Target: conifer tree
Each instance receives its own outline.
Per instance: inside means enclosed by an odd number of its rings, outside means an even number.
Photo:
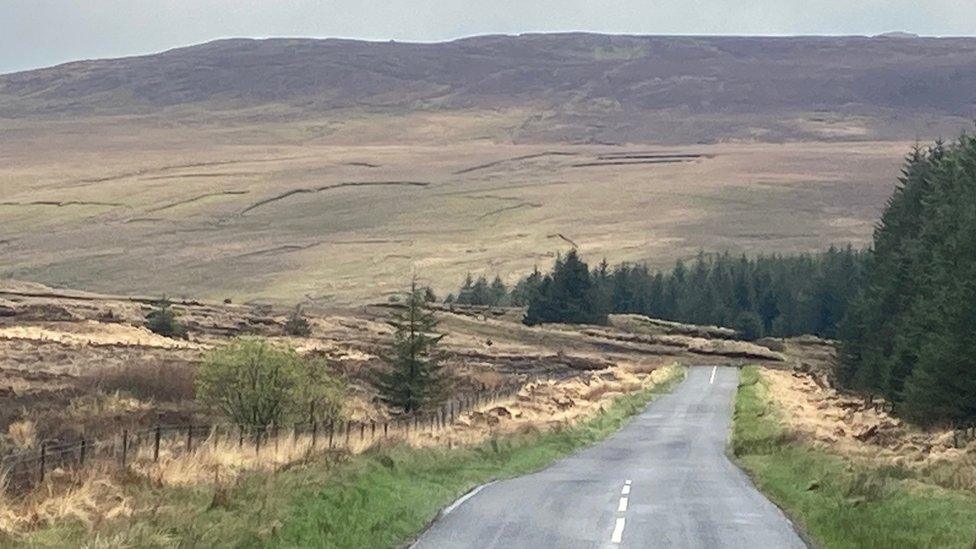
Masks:
[[[423,292],[414,280],[405,298],[403,311],[397,314],[389,323],[395,330],[393,343],[389,355],[384,357],[391,367],[388,371],[376,373],[376,383],[383,401],[407,413],[437,405],[445,400],[447,393],[447,378],[436,352],[437,345],[445,335],[436,333],[438,322],[435,316],[429,309]]]
[[[489,298],[487,304],[494,306],[504,306],[508,304],[508,290],[500,276],[496,275],[488,289]]]
[[[187,338],[187,331],[185,326],[178,320],[178,316],[172,308],[170,301],[165,296],[158,301],[153,309],[148,314],[146,318],[146,327],[151,331],[164,337],[181,338]]]

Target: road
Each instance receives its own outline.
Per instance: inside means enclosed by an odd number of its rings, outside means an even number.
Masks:
[[[658,399],[624,428],[601,443],[565,459],[538,473],[491,484],[454,506],[417,541],[416,549],[474,548],[582,548],[604,547],[759,548],[802,548],[806,546],[782,512],[753,487],[748,477],[725,456],[733,399],[738,381],[737,368],[693,367],[686,380],[671,393]]]

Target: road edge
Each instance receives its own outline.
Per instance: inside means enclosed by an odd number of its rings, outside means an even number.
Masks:
[[[729,432],[725,449],[726,458],[740,471],[744,474],[754,489],[781,512],[799,538],[811,549],[818,549],[822,547],[811,537],[807,531],[791,512],[772,499],[757,486],[755,476],[739,462],[732,449],[732,434],[735,427],[735,411],[736,401],[741,383],[741,373],[744,366],[740,365],[735,367],[739,372],[739,378],[737,382],[736,389],[730,404],[731,408],[730,415]]]
[[[505,478],[496,478],[475,487],[458,497],[455,501],[438,511],[432,519],[415,535],[413,539],[401,546],[413,549],[424,535],[439,521],[456,508],[485,488],[495,483],[517,477],[507,477]],[[682,363],[675,362],[681,369],[680,374],[665,382],[668,386],[668,391],[656,394],[646,402],[642,410],[627,417],[617,430],[609,434],[606,438],[608,439],[621,430],[636,417],[661,397],[670,393],[688,378],[688,366]],[[566,459],[583,451],[593,445],[590,444],[577,449],[570,453],[537,470],[528,472],[520,476],[536,474],[549,468],[559,461]],[[592,444],[597,444],[601,441],[597,441]]]

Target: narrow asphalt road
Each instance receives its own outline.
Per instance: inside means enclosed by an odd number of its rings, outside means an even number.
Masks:
[[[455,507],[431,527],[414,546],[420,549],[473,548],[527,548],[658,547],[706,548],[806,548],[783,513],[756,490],[746,475],[728,460],[725,453],[733,399],[738,381],[737,368],[693,367],[686,380],[671,393],[658,399],[624,428],[605,441],[537,473],[488,485]]]

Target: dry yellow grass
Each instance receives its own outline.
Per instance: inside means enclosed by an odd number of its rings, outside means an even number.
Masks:
[[[367,427],[362,438],[357,430],[337,433],[330,448],[328,431],[318,432],[314,444],[311,434],[303,433],[293,436],[283,430],[276,440],[265,441],[258,450],[251,439],[242,444],[227,432],[220,436],[213,432],[206,438],[197,441],[195,448],[187,455],[184,441],[167,437],[161,445],[158,462],[153,460],[153,446],[145,443],[136,448],[128,460],[125,475],[118,472],[117,464],[105,459],[80,472],[56,470],[49,474],[43,485],[22,499],[0,494],[0,532],[11,537],[30,529],[64,520],[76,520],[90,529],[99,522],[135,512],[125,494],[124,483],[132,480],[131,474],[159,485],[176,486],[210,483],[219,486],[235,482],[242,475],[255,471],[274,471],[328,452],[360,453],[378,444],[408,444],[415,447],[441,446],[452,447],[479,443],[492,436],[569,425],[588,417],[607,406],[614,396],[640,390],[668,380],[680,373],[680,367],[674,365],[655,370],[647,374],[630,372],[626,367],[591,373],[560,381],[541,381],[528,384],[513,398],[501,398],[486,402],[458,415],[454,423],[412,426],[406,431],[395,426],[385,438],[381,427],[376,433]]]
[[[944,486],[976,490],[976,441],[970,441],[965,447],[956,447],[952,430],[936,429],[924,430],[909,425],[883,411],[865,405],[864,400],[840,394],[832,388],[824,388],[807,375],[787,371],[763,370],[761,374],[767,381],[771,397],[776,401],[790,430],[812,443],[849,458],[864,460],[881,465],[893,465],[923,472]]]
[[[27,419],[13,422],[9,425],[7,431],[8,438],[18,449],[27,449],[34,448],[37,443],[37,436],[35,423]]]

